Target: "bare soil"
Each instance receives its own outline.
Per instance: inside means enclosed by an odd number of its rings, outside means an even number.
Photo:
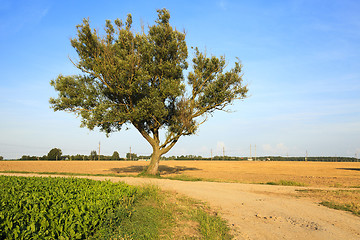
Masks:
[[[146,184],[154,184],[165,190],[174,191],[206,202],[229,222],[236,239],[351,239],[360,239],[360,218],[347,212],[327,208],[318,204],[311,199],[295,198],[297,189],[308,189],[303,187],[281,186],[235,183],[211,182],[188,182],[163,179],[152,179],[125,177],[121,178],[115,177],[101,177],[89,176],[88,178],[99,180],[109,179],[113,181],[124,181],[128,183],[137,185]],[[330,185],[339,183],[343,186],[360,186],[360,163],[326,163],[298,162],[215,162],[167,161],[162,163],[162,174],[176,174],[183,173],[187,175],[206,178],[215,178],[229,181],[260,182],[283,180],[290,180],[302,182],[301,179],[309,179],[307,183],[312,186],[323,186],[318,189],[327,189]],[[9,162],[2,161],[0,165],[0,171],[10,170],[17,171],[59,172],[96,173],[111,173],[115,172],[131,174],[137,173],[148,163],[144,162]],[[30,174],[15,174],[28,176]]]

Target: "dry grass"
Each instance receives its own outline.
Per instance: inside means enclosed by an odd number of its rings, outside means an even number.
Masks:
[[[307,186],[330,187],[360,187],[360,162],[351,163],[323,162],[256,162],[240,161],[236,162],[232,161],[162,161],[160,167],[161,175],[165,177],[177,177],[185,175],[191,178],[211,179],[219,181],[232,182],[255,183],[261,183],[287,181],[297,182]],[[150,162],[132,161],[29,161],[0,161],[0,171],[18,171],[41,172],[61,172],[89,174],[109,174],[136,175],[140,173]]]
[[[328,207],[352,212],[356,215],[360,216],[360,190],[334,190],[312,189],[308,189],[304,190],[298,190],[299,196],[301,197],[305,197],[313,199],[317,202]]]

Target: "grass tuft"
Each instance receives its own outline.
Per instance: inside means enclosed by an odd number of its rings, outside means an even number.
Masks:
[[[268,182],[265,184],[270,185],[276,185],[291,186],[307,186],[303,183],[296,182],[294,181],[281,180],[277,182]]]
[[[211,239],[217,240],[232,239],[232,237],[229,233],[230,229],[229,228],[225,223],[225,221],[223,220],[215,214],[216,215],[211,215],[209,214],[204,211],[196,211],[195,216],[197,220],[198,220],[200,225],[199,228],[201,233],[205,240],[206,239]]]
[[[356,204],[352,203],[348,204],[338,204],[334,202],[324,201],[320,203],[320,204],[330,208],[340,210],[352,212],[355,215],[360,216],[360,210],[357,208],[359,208]]]
[[[173,180],[188,181],[203,181],[203,179],[201,178],[194,177],[183,174],[179,175],[175,175],[175,176],[164,177],[164,178]]]
[[[360,190],[333,190],[311,189],[296,190],[298,191],[300,197],[309,197],[315,200],[321,204],[330,208],[347,211],[351,212],[355,215],[360,216]]]
[[[144,171],[139,174],[135,176],[137,177],[150,178],[162,178],[158,172],[156,175],[149,174]]]

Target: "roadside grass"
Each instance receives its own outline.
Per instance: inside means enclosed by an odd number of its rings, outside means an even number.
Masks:
[[[324,201],[326,202],[321,202],[320,204],[325,206],[331,208],[339,210],[347,211],[351,212],[355,215],[360,216],[360,210],[358,205],[357,207],[354,203],[348,204],[337,204],[333,202],[332,202]]]
[[[123,222],[122,227],[132,239],[210,239],[208,240],[233,239],[229,232],[230,230],[225,221],[215,214],[204,204],[177,194],[168,192],[162,192],[155,197],[148,198],[139,203],[131,219]],[[108,239],[106,236],[102,239]]]
[[[217,213],[211,210],[206,204],[172,192],[165,192],[154,186],[133,187],[122,183],[115,183],[73,178],[27,177],[0,176],[0,186],[8,186],[9,191],[3,191],[0,200],[1,218],[7,219],[4,221],[0,220],[0,233],[5,232],[2,228],[14,227],[14,229],[8,229],[9,234],[13,234],[15,228],[23,228],[30,233],[29,237],[46,231],[50,238],[63,239],[57,235],[62,232],[55,229],[55,233],[51,235],[52,227],[57,228],[58,216],[61,218],[69,229],[63,230],[64,234],[73,234],[62,236],[77,239],[207,239],[232,239],[225,221],[220,218]],[[97,225],[89,225],[87,233],[80,232],[78,222],[73,222],[75,216],[70,209],[84,209],[79,215],[85,214],[89,215],[89,224],[93,223],[91,214],[87,213],[87,209],[93,205],[97,210],[93,213],[102,211],[106,214],[97,216]],[[58,209],[61,214],[50,218],[39,219],[50,210],[38,209],[41,214],[34,211],[34,204],[40,208],[45,202],[56,202],[57,191],[50,190],[58,185],[63,193],[59,205],[52,205],[51,210]],[[12,201],[15,205],[19,202],[14,200],[11,194],[18,196],[26,196],[32,200],[23,202],[18,211],[14,211],[14,207],[9,208],[3,201]],[[30,184],[22,194],[20,188],[14,190],[12,184],[4,184],[8,180],[19,182],[19,187],[28,181],[36,186],[35,190]],[[107,198],[117,205],[116,195],[118,190],[122,193],[120,197],[121,207],[110,207]],[[26,223],[22,209],[32,209],[29,213],[28,221],[35,221],[35,223]],[[88,204],[88,202],[94,192],[97,200]],[[21,222],[15,223],[14,216],[20,218]],[[45,189],[49,199],[41,191]],[[69,204],[64,204],[64,200],[69,199]],[[100,199],[105,203],[98,205]],[[64,206],[70,214],[63,211]],[[43,226],[44,219],[49,222]],[[102,209],[103,204],[107,210]],[[39,197],[40,203],[36,202]],[[41,238],[46,239],[48,238],[39,236]],[[80,200],[77,196],[82,196]],[[1,222],[6,222],[6,226]],[[70,195],[75,193],[79,195]],[[23,205],[26,203],[31,205]]]
[[[341,210],[348,211],[352,213],[357,216],[360,216],[360,190],[332,190],[310,189],[299,189],[301,190],[296,190],[299,194],[300,197],[306,197],[314,199],[320,204],[330,208]]]
[[[270,185],[275,185],[290,186],[306,186],[306,184],[298,182],[285,180],[279,180],[281,181],[273,182],[268,182],[265,184]]]
[[[210,239],[208,240],[232,239],[233,235],[229,234],[230,230],[225,221],[221,219],[217,212],[210,209],[207,205],[200,201],[195,200],[185,196],[180,195],[174,192],[167,192],[165,195],[165,204],[170,210],[172,217],[174,233],[171,239]]]

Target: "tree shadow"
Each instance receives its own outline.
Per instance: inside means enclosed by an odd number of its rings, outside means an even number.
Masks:
[[[161,165],[160,164],[159,169],[160,174],[176,174],[180,173],[184,171],[191,171],[200,170],[202,169],[189,167],[184,166],[180,166],[170,167],[166,165]],[[130,167],[118,168],[113,168],[108,171],[110,171],[114,173],[139,173],[143,172],[146,168],[148,166],[128,166]]]
[[[345,170],[349,170],[356,171],[360,171],[360,168],[338,168],[336,169]]]

